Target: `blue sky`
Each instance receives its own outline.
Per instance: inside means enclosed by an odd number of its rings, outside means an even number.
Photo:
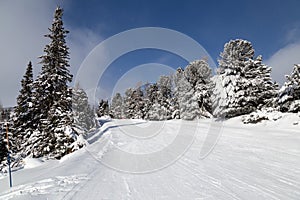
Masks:
[[[125,1],[107,0],[109,1],[99,1],[80,1],[68,2],[65,8],[65,19],[71,26],[75,26],[87,28],[94,30],[100,34],[105,38],[125,30],[139,27],[150,26],[170,28],[185,33],[196,40],[205,47],[212,57],[217,58],[225,42],[231,39],[240,38],[246,39],[252,42],[258,54],[262,54],[268,58],[285,45],[300,36],[300,30],[292,36],[290,30],[294,30],[300,26],[300,11],[299,13],[300,2],[296,0],[290,0],[286,1],[282,0],[242,1],[235,0],[221,1],[217,0],[203,1],[196,0],[180,1],[141,1],[137,0]]]
[[[51,23],[54,10],[59,3],[65,10],[64,17],[65,26],[71,31],[68,37],[68,43],[71,49],[71,63],[73,67],[71,71],[75,74],[84,58],[88,55],[91,50],[102,41],[125,30],[142,27],[162,27],[178,31],[187,35],[203,46],[216,63],[225,43],[232,39],[241,38],[251,41],[256,51],[256,55],[263,54],[264,62],[273,67],[273,78],[281,83],[285,80],[283,75],[290,72],[294,63],[300,63],[300,1],[294,0],[262,0],[244,1],[232,0],[222,1],[212,0],[208,1],[196,0],[179,1],[155,0],[150,1],[126,0],[122,1],[113,0],[99,1],[95,0],[83,1],[45,1],[31,0],[27,1],[3,0],[0,4],[0,22],[3,28],[0,32],[1,47],[0,58],[3,62],[1,76],[0,101],[5,105],[14,105],[14,99],[18,93],[19,85],[27,63],[31,59],[36,66],[35,75],[40,70],[37,57],[41,55],[44,46],[49,41],[43,37]],[[157,50],[149,50],[136,51],[125,55],[116,60],[105,72],[100,81],[100,96],[108,97],[117,81],[129,70],[136,66],[153,62],[158,62],[175,68],[186,65],[186,61],[173,54]],[[13,54],[16,58],[8,60]],[[6,84],[10,89],[2,87]],[[14,41],[12,45],[7,41]]]

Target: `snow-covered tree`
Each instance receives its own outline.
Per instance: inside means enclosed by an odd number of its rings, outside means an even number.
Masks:
[[[246,92],[246,88],[250,87],[250,83],[243,77],[243,70],[246,64],[249,59],[253,59],[254,54],[254,50],[251,43],[245,40],[238,39],[236,40],[232,40],[224,45],[224,51],[220,55],[221,59],[219,61],[218,75],[214,78],[215,82],[214,96],[213,101],[214,111],[214,115],[218,117],[231,117],[251,112],[255,109],[254,105],[248,104],[255,99],[250,99]]]
[[[145,86],[145,93],[144,97],[145,107],[145,119],[150,119],[151,114],[152,110],[151,110],[153,106],[157,101],[158,95],[158,88],[157,83],[151,83],[153,84],[147,83]]]
[[[131,88],[129,88],[125,91],[124,102],[124,112],[125,118],[130,119],[144,119],[146,114],[145,112],[145,108],[144,95],[142,89],[141,91],[141,87],[139,87],[135,89]]]
[[[88,102],[88,97],[85,91],[81,88],[80,88],[79,84],[76,84],[75,88],[73,88],[72,99],[72,106],[73,116],[74,122],[73,120],[72,128],[76,133],[84,135],[91,129],[96,127],[96,122],[95,115],[91,107]]]
[[[276,96],[277,98],[278,88],[278,84],[274,83],[272,80],[271,76],[271,72],[272,68],[262,63],[262,56],[260,55],[255,59],[249,59],[246,63],[245,67],[243,71],[244,71],[245,78],[250,81],[251,85],[251,87],[246,88],[250,91],[246,92],[256,100],[253,102],[254,106],[260,109],[268,107],[273,108],[277,107]]]
[[[198,102],[198,104],[200,112],[198,116],[197,115],[198,118],[205,117],[211,117],[212,110],[211,105],[212,82],[211,80],[212,74],[211,69],[206,61],[204,59],[202,60],[197,60],[192,62],[185,68],[184,72],[187,79],[191,86],[195,91],[194,95],[195,95]]]
[[[108,100],[101,99],[99,102],[97,113],[98,117],[101,117],[109,114],[109,105]]]
[[[116,93],[112,100],[110,108],[110,112],[113,117],[113,118],[117,119],[121,119],[123,116],[123,99],[120,93]]]
[[[8,153],[7,149],[6,140],[6,135],[4,123],[2,124],[0,124],[1,125],[0,130],[0,173],[2,170],[6,165],[7,159],[6,160],[7,156],[7,151]]]
[[[14,137],[17,143],[18,144],[14,144],[17,146],[17,151],[19,152],[23,152],[24,148],[24,146],[23,146],[28,139],[32,133],[34,129],[34,125],[32,120],[33,118],[33,101],[32,96],[33,90],[32,92],[33,86],[33,78],[32,65],[30,61],[29,63],[24,76],[21,82],[21,84],[22,88],[21,88],[19,96],[17,98],[17,105],[14,110],[13,125],[12,130],[13,128]]]
[[[175,86],[175,98],[177,101],[180,112],[180,118],[188,120],[192,120],[196,118],[203,118],[211,117],[211,95],[212,91],[211,70],[207,62],[208,61],[202,60],[196,60],[188,64],[184,70],[181,68],[177,69],[174,80]],[[176,104],[172,103],[174,106],[176,111]]]
[[[153,84],[153,85],[149,87],[147,92],[149,97],[148,98],[151,105],[149,110],[147,112],[147,119],[154,120],[167,120],[172,118],[172,114],[174,110],[174,108],[171,103],[172,94],[171,81],[171,77],[169,76],[160,76],[159,80],[158,80],[157,84]]]
[[[175,94],[177,98],[179,106],[180,114],[180,118],[186,120],[192,120],[196,118],[196,117],[200,115],[200,112],[197,97],[193,94],[195,94],[195,90],[189,82],[187,78],[186,77],[184,70],[182,68],[178,68],[175,75],[175,80],[176,92]]]
[[[286,75],[286,81],[282,87],[279,92],[279,99],[278,101],[280,106],[280,110],[284,112],[299,112],[300,110],[300,64],[296,64],[293,68],[291,75]]]
[[[10,159],[11,163],[15,164],[16,159],[14,159],[18,156],[16,156],[16,152],[17,154],[15,146],[16,142],[12,132],[12,123],[8,122],[4,122],[6,123],[2,123],[0,129],[0,172],[3,171],[7,171],[7,169],[5,169],[7,166],[7,161],[8,151],[10,154]],[[6,144],[8,144],[7,140],[7,136],[8,135],[9,146]]]
[[[50,33],[44,36],[52,40],[44,49],[45,54],[41,56],[41,64],[43,64],[42,70],[34,84],[35,89],[34,96],[34,103],[35,107],[34,120],[38,132],[32,135],[30,141],[32,149],[33,145],[37,147],[33,156],[37,157],[44,156],[59,158],[72,151],[70,148],[70,144],[72,144],[76,138],[70,127],[72,123],[72,104],[71,91],[68,87],[68,83],[72,82],[72,76],[69,71],[69,49],[66,44],[65,38],[68,31],[64,28],[62,19],[63,11],[60,7],[57,7],[55,11],[53,22],[51,28],[49,28]],[[31,142],[35,141],[34,144]]]

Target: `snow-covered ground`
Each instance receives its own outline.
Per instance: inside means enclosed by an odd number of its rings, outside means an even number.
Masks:
[[[17,199],[113,199],[119,200],[126,199],[219,199],[300,199],[300,125],[293,125],[294,121],[299,121],[299,117],[294,114],[287,114],[277,121],[264,121],[258,124],[243,125],[240,117],[223,122],[213,122],[209,120],[204,120],[189,122],[178,120],[173,120],[165,122],[148,122],[140,120],[113,120],[104,124],[100,130],[90,135],[87,147],[65,157],[59,161],[45,161],[30,159],[26,159],[27,167],[13,173],[13,188],[9,190],[7,177],[0,176],[0,200]],[[202,156],[209,152],[207,156]]]

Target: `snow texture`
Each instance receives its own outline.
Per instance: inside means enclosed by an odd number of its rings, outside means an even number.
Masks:
[[[0,200],[17,199],[21,200],[40,199],[143,199],[224,199],[300,199],[300,174],[299,170],[300,160],[300,144],[299,125],[291,125],[294,120],[299,120],[298,114],[283,114],[282,118],[275,121],[267,121],[257,124],[243,124],[240,117],[234,118],[224,121],[220,137],[213,151],[204,159],[199,159],[200,152],[210,127],[211,119],[202,119],[198,122],[194,121],[171,120],[164,122],[149,122],[142,120],[113,120],[104,124],[99,131],[91,135],[88,146],[66,156],[61,161],[49,160],[34,168],[22,169],[13,173],[13,188],[9,189],[6,177],[0,179]],[[189,135],[193,128],[198,127],[193,143],[177,161],[166,167],[150,173],[134,174],[118,171],[104,165],[104,161],[122,159],[121,154],[115,154],[117,149],[138,154],[154,152],[169,145],[173,140],[180,127],[185,124],[190,128],[182,130],[185,135]],[[127,134],[144,135],[152,135],[150,138],[140,140]],[[127,163],[124,159],[124,166],[141,166],[145,163]],[[162,128],[156,129],[157,134],[153,136],[153,126]],[[150,166],[158,164],[154,162],[146,164]]]

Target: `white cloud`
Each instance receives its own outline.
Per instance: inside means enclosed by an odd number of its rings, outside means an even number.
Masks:
[[[273,80],[274,80],[281,84],[284,83],[285,79],[285,75],[287,75],[291,73],[294,64],[300,63],[300,42],[297,42],[290,44],[279,50],[266,61],[267,64],[272,67],[272,74]]]
[[[48,27],[51,22],[52,17],[55,6],[55,2],[49,1],[41,1],[37,0],[29,1],[21,1],[9,0],[0,2],[0,22],[1,26],[0,33],[0,45],[1,43],[0,54],[1,69],[0,78],[0,99],[4,106],[11,106],[15,105],[17,95],[20,88],[20,81],[25,71],[28,61],[32,61],[35,67],[39,61],[38,57],[43,54],[43,49],[47,41],[43,36],[48,31]],[[35,74],[38,69],[35,68]]]
[[[100,34],[98,34],[92,30],[84,28],[80,28],[67,27],[68,30],[69,28],[70,33],[68,36],[67,41],[70,48],[70,57],[71,73],[75,76],[77,71],[82,63],[83,61],[93,48],[100,43],[103,39]]]

